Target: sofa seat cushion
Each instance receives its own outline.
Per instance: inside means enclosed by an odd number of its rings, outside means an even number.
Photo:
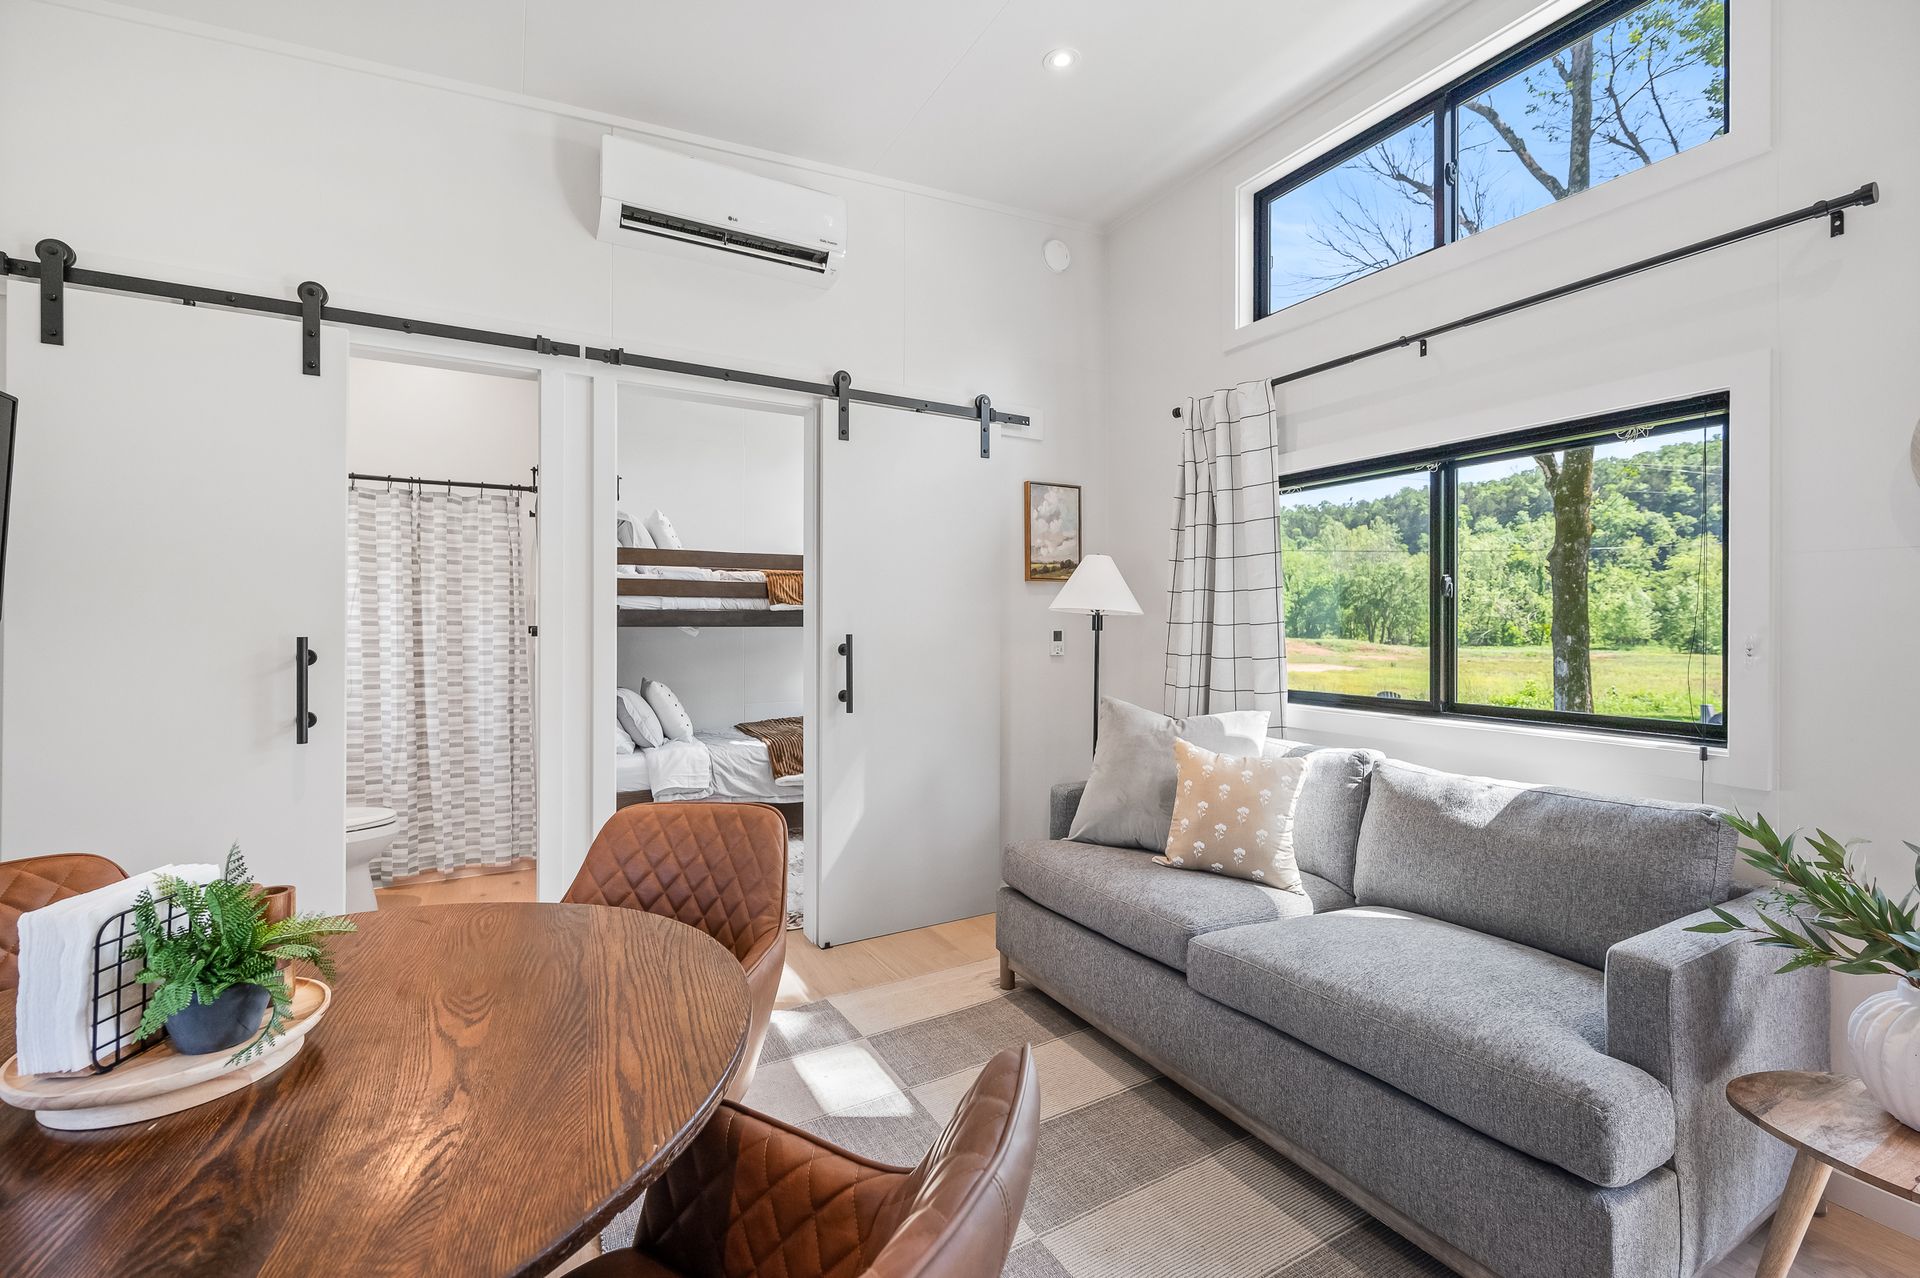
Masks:
[[[1603,1187],[1627,1186],[1670,1159],[1675,1145],[1675,1114],[1671,1096],[1652,1075],[1606,1054],[1605,995],[1602,975],[1578,963],[1434,919],[1381,907],[1360,907],[1295,920],[1210,931],[1189,947],[1187,972],[1190,987],[1396,1088],[1486,1135]]]
[[[1222,928],[1303,917],[1314,912],[1316,891],[1331,903],[1345,896],[1323,881],[1303,882],[1304,892],[1283,891],[1248,880],[1185,871],[1156,864],[1150,852],[1063,840],[1027,840],[1008,844],[1002,859],[1002,876],[1006,884],[1038,904],[1095,931],[1136,952],[1177,969],[1186,970],[1188,943],[1196,936]]]

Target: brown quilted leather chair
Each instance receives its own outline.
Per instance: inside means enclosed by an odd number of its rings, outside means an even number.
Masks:
[[[1040,1095],[1030,1047],[1002,1052],[985,1067],[940,1138],[916,1169],[874,1163],[732,1102],[724,1103],[693,1143],[646,1192],[634,1248],[600,1257],[576,1271],[585,1278],[991,1278],[1001,1273],[1023,1210],[1034,1164]]]
[[[101,856],[86,854],[56,854],[0,862],[0,991],[11,990],[18,986],[19,916],[25,912],[125,879],[127,875],[117,864]]]
[[[733,1100],[745,1095],[758,1062],[784,966],[787,833],[785,819],[772,807],[757,804],[678,802],[634,805],[617,810],[597,836],[564,901],[632,908],[673,918],[705,931],[733,952],[746,970],[752,1006],[747,1054],[726,1095]]]

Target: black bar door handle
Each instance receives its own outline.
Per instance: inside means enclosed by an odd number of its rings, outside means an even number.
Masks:
[[[309,744],[311,728],[317,724],[317,716],[309,711],[309,669],[318,659],[306,636],[296,638],[296,744]]]
[[[836,696],[850,715],[854,710],[854,659],[853,636],[848,633],[836,650],[844,659],[844,686]]]

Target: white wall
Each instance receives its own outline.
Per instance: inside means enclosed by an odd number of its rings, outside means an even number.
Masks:
[[[805,549],[805,421],[802,417],[707,400],[661,395],[628,385],[620,392],[618,451],[622,506],[637,522],[656,509],[668,515],[685,548],[701,550],[799,554]],[[804,633],[797,627],[704,627],[691,636],[676,628],[624,627],[618,632],[621,685],[638,689],[642,676],[662,681],[674,690],[699,730],[725,729],[743,721],[804,713]]]
[[[350,364],[347,464],[351,472],[480,482],[530,484],[539,459],[538,380],[388,359],[357,357]]]
[[[1274,375],[1878,180],[1883,203],[1849,214],[1846,236],[1830,241],[1823,223],[1802,226],[1434,342],[1428,359],[1396,354],[1282,388],[1284,468],[1366,457],[1417,443],[1519,425],[1573,398],[1632,400],[1648,379],[1710,388],[1732,368],[1747,368],[1748,394],[1736,393],[1730,450],[1771,449],[1771,516],[1751,517],[1768,490],[1736,492],[1730,518],[1735,549],[1762,550],[1759,591],[1772,594],[1753,659],[1761,698],[1774,698],[1772,739],[1732,751],[1773,749],[1774,767],[1752,783],[1734,758],[1708,766],[1707,799],[1872,841],[1860,858],[1895,891],[1911,883],[1912,861],[1900,839],[1920,837],[1920,790],[1913,782],[1920,671],[1909,650],[1920,621],[1920,492],[1904,459],[1920,402],[1920,241],[1913,235],[1920,155],[1904,132],[1920,107],[1906,52],[1920,42],[1920,7],[1902,0],[1851,0],[1839,5],[1733,0],[1733,136],[1289,310],[1257,336],[1233,332],[1233,187],[1421,78],[1528,7],[1510,0],[1484,0],[1389,54],[1315,106],[1141,207],[1108,232],[1112,503],[1130,513],[1112,532],[1115,553],[1150,615],[1109,627],[1114,692],[1159,704],[1165,613],[1166,507],[1180,446],[1170,406],[1223,385]],[[1573,745],[1535,734],[1348,716],[1297,735],[1368,744],[1435,766],[1680,799],[1700,794],[1698,766],[1676,768],[1670,752]],[[1836,1177],[1836,1197],[1920,1233],[1920,1212]],[[1854,1003],[1885,980],[1836,978],[1835,1059],[1844,1068],[1844,1020]]]
[[[1004,441],[991,465],[1004,477],[1004,501],[948,535],[990,537],[1007,548],[999,695],[1003,709],[1003,827],[1010,836],[1043,830],[1048,784],[1084,772],[1089,649],[1083,632],[1068,628],[1069,659],[1046,657],[1051,589],[1022,582],[1017,548],[1022,479],[1093,480],[1100,453],[1102,237],[1091,229],[805,166],[728,156],[730,162],[844,196],[852,246],[842,280],[826,291],[603,244],[595,240],[598,141],[609,121],[480,92],[468,92],[175,29],[148,14],[136,21],[29,0],[0,0],[0,122],[10,140],[0,151],[0,246],[25,257],[42,236],[67,239],[84,265],[239,286],[286,296],[305,278],[326,284],[334,304],[523,331],[818,379],[846,367],[859,385],[961,401],[985,391],[1002,407],[1035,410],[1045,423],[1045,442]],[[1054,236],[1073,246],[1074,268],[1062,276],[1045,269],[1039,248]],[[898,414],[898,429],[972,432],[968,422]],[[83,340],[84,297],[74,301],[74,340]],[[1110,509],[1095,489],[1089,510]]]

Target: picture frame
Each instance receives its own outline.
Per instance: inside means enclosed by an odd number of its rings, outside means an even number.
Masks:
[[[1024,561],[1026,581],[1065,582],[1084,557],[1084,522],[1083,493],[1080,485],[1045,481],[1027,481],[1024,486]]]

